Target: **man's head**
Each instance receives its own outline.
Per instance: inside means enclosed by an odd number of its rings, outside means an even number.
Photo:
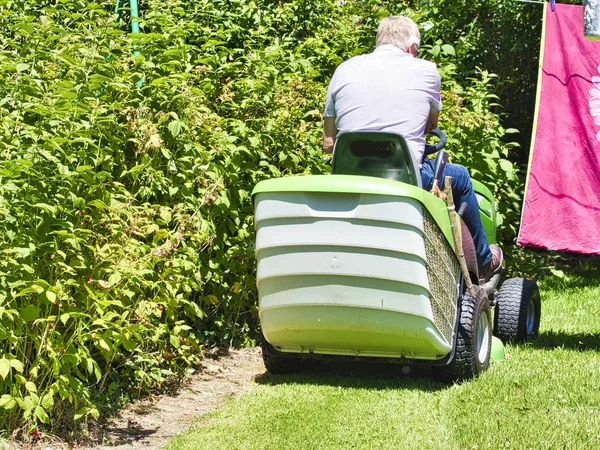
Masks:
[[[420,44],[420,32],[415,22],[409,18],[404,16],[390,16],[381,20],[378,29],[376,39],[376,47],[387,44],[394,45],[403,51],[415,55]]]

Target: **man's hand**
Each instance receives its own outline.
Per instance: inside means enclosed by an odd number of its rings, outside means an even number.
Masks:
[[[332,153],[334,148],[335,142],[336,137],[338,133],[335,122],[336,116],[327,117],[327,115],[324,119],[323,136],[323,151],[326,153]]]

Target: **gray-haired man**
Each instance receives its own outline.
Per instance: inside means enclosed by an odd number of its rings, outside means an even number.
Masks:
[[[420,34],[417,26],[410,18],[402,16],[392,16],[383,19],[379,25],[376,40],[376,49],[371,53],[354,57],[340,65],[335,72],[329,86],[326,100],[323,136],[323,147],[325,152],[332,153],[338,130],[386,131],[399,133],[406,139],[415,162],[421,169],[422,186],[430,190],[433,180],[433,166],[428,158],[423,159],[426,133],[437,127],[439,114],[442,107],[440,92],[440,76],[435,64],[418,58],[417,54],[420,43]],[[453,195],[457,204],[468,203],[463,219],[473,237],[479,266],[480,278],[486,281],[502,266],[502,251],[497,245],[489,245],[479,214],[478,204],[468,172],[462,165],[447,164],[444,175],[453,177]]]

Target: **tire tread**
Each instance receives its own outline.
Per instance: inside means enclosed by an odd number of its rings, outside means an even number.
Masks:
[[[285,356],[280,352],[278,351],[270,344],[263,337],[263,341],[261,345],[263,361],[267,372],[274,374],[287,374],[299,371],[301,364],[301,359],[294,357]]]
[[[505,343],[512,341],[518,343],[525,342],[534,336],[538,332],[539,326],[540,299],[537,284],[532,280],[521,278],[512,278],[505,281],[501,287],[498,296],[498,301],[495,314],[495,335]],[[528,336],[526,331],[527,311],[530,301],[537,302],[536,307],[537,322],[534,327],[532,335]]]
[[[452,360],[449,365],[443,368],[441,374],[442,378],[448,381],[459,381],[472,378],[477,376],[488,368],[491,346],[491,334],[490,332],[488,354],[486,360],[482,365],[478,360],[476,328],[480,314],[487,314],[489,323],[491,329],[490,311],[488,299],[483,290],[478,290],[475,297],[465,293],[461,299],[459,320],[457,332],[455,352]]]

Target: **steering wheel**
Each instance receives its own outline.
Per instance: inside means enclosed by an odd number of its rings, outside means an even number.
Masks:
[[[426,144],[425,146],[424,157],[434,154],[441,150],[445,146],[447,142],[447,138],[445,133],[440,130],[436,128],[436,129],[431,130],[429,134],[431,134],[439,138],[439,142],[436,144]]]

